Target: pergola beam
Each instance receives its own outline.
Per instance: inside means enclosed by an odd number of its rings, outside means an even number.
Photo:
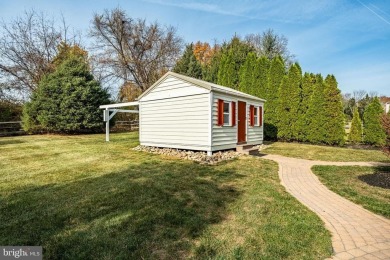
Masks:
[[[139,102],[126,102],[124,103],[113,104],[103,105],[99,106],[100,109],[113,108],[123,107],[132,106],[138,106],[139,104]]]
[[[120,112],[129,113],[139,113],[139,111],[137,110],[117,109],[114,109],[120,107],[134,106],[138,106],[140,104],[137,102],[125,102],[127,103],[123,103],[113,104],[103,105],[99,106],[100,109],[104,109],[103,114],[103,119],[106,123],[106,140],[108,143],[109,139],[109,122],[113,117],[116,113]],[[112,112],[111,114],[109,113]]]

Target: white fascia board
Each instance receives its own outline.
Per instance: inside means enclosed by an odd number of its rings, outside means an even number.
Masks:
[[[98,107],[101,109],[114,108],[130,106],[138,106],[139,104],[139,102],[127,102],[125,103],[120,103],[114,104],[102,105]]]

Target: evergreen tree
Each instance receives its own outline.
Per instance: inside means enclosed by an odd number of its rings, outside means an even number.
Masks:
[[[325,130],[325,139],[324,141],[326,144],[335,145],[335,144],[340,145],[344,143],[345,129],[344,131],[345,120],[343,110],[342,98],[340,90],[338,88],[336,78],[332,75],[328,75],[325,80],[324,95],[324,111],[326,118],[325,122],[323,126]]]
[[[361,143],[362,141],[362,136],[363,132],[361,119],[360,118],[359,113],[357,108],[355,108],[353,114],[353,116],[350,130],[349,137],[349,141],[352,143]]]
[[[173,71],[180,74],[184,74],[187,73],[189,67],[190,59],[193,53],[193,43],[186,45],[185,51],[184,51],[182,56],[181,57],[176,63],[173,69]]]
[[[257,84],[257,90],[255,94],[255,96],[265,99],[268,101],[268,80],[269,75],[270,63],[269,59],[268,59],[264,56],[257,59],[257,63],[255,69],[255,74],[253,86]]]
[[[200,79],[202,78],[202,68],[200,64],[197,59],[196,59],[194,55],[191,55],[189,64],[187,73],[185,75],[195,78]]]
[[[103,130],[102,117],[102,113],[98,106],[109,103],[109,95],[107,91],[101,88],[100,84],[94,80],[93,75],[90,73],[88,64],[81,57],[71,56],[60,64],[54,72],[44,77],[33,94],[30,102],[26,103],[23,109],[23,128],[27,131],[33,132],[40,131],[62,133],[99,132]]]
[[[239,72],[241,68],[244,64],[249,53],[254,51],[254,48],[249,44],[243,41],[239,38],[234,36],[229,43],[222,44],[221,53],[221,59],[217,79],[218,84],[230,87],[234,89],[239,89]]]
[[[322,76],[319,74],[316,76],[315,83],[312,96],[311,96],[307,112],[305,116],[305,122],[307,122],[307,127],[306,138],[308,142],[315,143],[321,143],[325,141],[325,131],[324,125],[326,118],[324,111],[324,104],[325,100],[324,95],[324,85]]]
[[[285,67],[282,59],[279,55],[271,61],[270,68],[268,72],[268,81],[267,96],[264,111],[265,114],[264,125],[265,138],[272,140],[276,140],[278,131],[277,126],[277,112],[276,110],[278,102],[278,98],[279,88],[282,82],[283,78],[285,74]]]
[[[218,73],[218,84],[224,86],[229,87],[235,89],[237,89],[238,85],[238,72],[235,68],[235,66],[232,49],[227,53],[222,55],[220,66]]]
[[[277,125],[278,129],[278,139],[291,141],[292,140],[297,140],[298,136],[296,121],[297,123],[297,116],[300,103],[300,89],[302,74],[299,64],[295,63],[290,68],[288,74],[284,78],[280,87],[279,92],[279,97],[277,109],[278,115],[278,121]]]
[[[239,74],[240,81],[239,82],[239,90],[245,93],[249,94],[254,95],[256,87],[255,88],[256,81],[254,80],[256,67],[256,54],[254,53],[249,53],[243,65],[240,69]]]
[[[299,108],[298,110],[296,126],[297,128],[298,136],[297,140],[300,141],[308,141],[307,139],[308,127],[308,123],[306,120],[306,114],[308,110],[311,97],[312,96],[316,81],[316,77],[314,74],[306,72],[302,78],[300,102]]]
[[[179,59],[174,68],[173,71],[180,74],[200,79],[202,78],[202,68],[200,64],[197,60],[194,54],[193,49],[193,45],[192,43],[187,45],[185,50],[181,58]]]
[[[379,146],[384,145],[386,140],[386,135],[384,130],[381,124],[381,118],[384,112],[379,100],[376,96],[371,103],[367,106],[364,115],[364,142],[368,144]]]
[[[221,61],[222,53],[221,51],[216,51],[211,59],[211,63],[203,67],[202,74],[202,79],[208,82],[212,82],[213,83],[218,84],[218,75],[219,69],[221,65]]]

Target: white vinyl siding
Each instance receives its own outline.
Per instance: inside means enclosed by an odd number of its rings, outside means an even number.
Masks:
[[[217,126],[218,108],[218,98],[228,102],[236,102],[236,120],[238,120],[238,101],[246,102],[247,109],[246,110],[247,117],[246,118],[246,134],[247,144],[261,144],[263,140],[263,127],[256,126],[252,128],[249,124],[249,119],[250,111],[249,106],[253,105],[256,107],[264,105],[261,102],[234,96],[233,95],[225,94],[215,92],[213,93],[212,134],[212,150],[215,151],[225,149],[229,149],[237,147],[237,127],[238,123],[234,126]]]
[[[212,125],[212,150],[215,151],[223,149],[227,149],[236,147],[237,139],[237,125],[233,126],[217,126],[218,118],[218,99],[221,99],[227,102],[233,102],[231,101],[237,102],[236,97],[228,95],[218,93],[214,92],[213,94]],[[237,103],[236,105],[236,119],[237,117]]]
[[[140,128],[143,132],[140,136],[140,144],[149,146],[166,147],[196,150],[210,150],[209,109],[209,99],[210,93],[206,90],[183,81],[169,76],[167,79],[163,81],[154,89],[140,100],[140,109],[142,113],[140,116]]]
[[[150,92],[140,99],[143,101],[160,100],[172,98],[177,97],[188,96],[202,94],[207,94],[210,92],[203,88],[196,86],[184,81],[171,76],[169,76],[164,80]]]
[[[255,126],[250,126],[249,121],[250,120],[247,120],[248,124],[247,133],[247,144],[254,144],[252,145],[261,144],[263,141],[263,126],[260,127],[258,123],[260,121],[255,121]],[[259,110],[258,108],[259,106],[263,106],[263,103],[262,103],[247,101],[251,103],[247,103],[247,117],[250,118],[249,115],[250,117],[249,105],[253,105],[255,106],[254,108],[256,111],[256,108],[259,114]],[[258,118],[259,120],[259,116],[258,114]]]

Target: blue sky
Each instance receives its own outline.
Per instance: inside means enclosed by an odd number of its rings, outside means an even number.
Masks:
[[[361,89],[368,91],[375,91],[380,94],[390,96],[390,1],[384,0],[272,0],[258,1],[253,0],[231,1],[218,0],[208,1],[180,0],[149,0],[137,1],[103,0],[62,0],[0,0],[0,18],[7,22],[11,21],[14,17],[19,16],[26,10],[33,9],[44,12],[51,16],[58,18],[62,14],[70,25],[80,32],[86,37],[90,22],[94,13],[100,13],[105,9],[111,9],[119,6],[127,11],[128,15],[135,18],[145,18],[150,22],[157,21],[163,24],[175,26],[186,42],[198,41],[221,42],[228,40],[236,33],[241,36],[251,33],[260,33],[271,27],[277,34],[283,34],[289,41],[289,50],[293,53],[304,71],[326,74],[331,73],[335,75],[339,83],[339,87],[343,93]]]

